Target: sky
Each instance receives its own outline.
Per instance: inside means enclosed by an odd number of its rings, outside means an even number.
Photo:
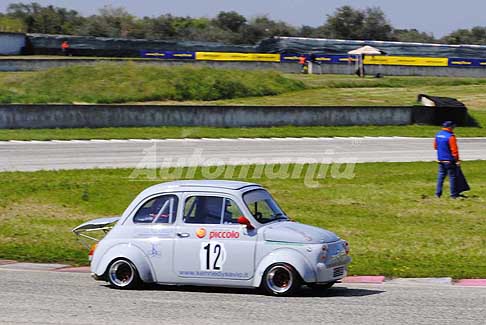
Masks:
[[[219,11],[236,11],[248,18],[258,15],[268,15],[271,19],[282,20],[295,26],[307,25],[314,26],[322,25],[328,14],[332,14],[336,8],[345,5],[350,5],[355,8],[362,8],[377,6],[382,9],[395,28],[415,28],[421,31],[432,33],[437,37],[441,37],[459,28],[470,28],[476,26],[486,26],[486,19],[483,18],[486,11],[486,1],[482,0],[371,0],[349,0],[345,1],[331,0],[193,0],[177,0],[173,1],[161,0],[116,1],[94,0],[70,1],[46,0],[35,0],[44,6],[49,4],[76,10],[85,15],[95,14],[98,8],[108,5],[125,7],[129,12],[137,16],[156,16],[169,13],[178,16],[205,17],[215,17]],[[10,2],[22,2],[22,0],[0,0],[0,9],[3,13]]]

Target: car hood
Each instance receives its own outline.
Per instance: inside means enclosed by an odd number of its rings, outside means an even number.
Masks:
[[[265,241],[268,241],[298,243],[305,243],[309,244],[316,243],[327,243],[339,240],[338,236],[332,232],[328,231],[324,229],[299,223],[295,222],[276,222],[278,223],[273,223],[264,227],[263,236]]]

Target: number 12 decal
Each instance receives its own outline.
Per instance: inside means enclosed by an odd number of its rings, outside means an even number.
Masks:
[[[201,243],[200,258],[200,262],[201,270],[214,271],[219,271],[221,270],[226,258],[226,252],[222,243],[213,241],[209,242],[205,242]]]

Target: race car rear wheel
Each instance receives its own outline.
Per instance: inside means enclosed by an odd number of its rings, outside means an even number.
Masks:
[[[301,284],[301,280],[299,275],[292,266],[282,263],[278,263],[272,265],[265,271],[262,282],[262,287],[268,294],[278,296],[287,296],[291,295],[299,288]]]
[[[119,259],[112,262],[109,267],[107,272],[107,276],[108,280],[113,287],[119,289],[133,289],[139,287],[141,283],[141,281],[136,268],[133,263],[128,260],[124,259]]]

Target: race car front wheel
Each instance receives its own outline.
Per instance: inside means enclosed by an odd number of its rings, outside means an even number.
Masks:
[[[288,296],[293,294],[296,290],[300,288],[301,284],[301,280],[299,275],[292,266],[282,263],[278,263],[272,265],[265,271],[262,282],[262,287],[267,294],[278,296]]]
[[[141,281],[136,268],[133,263],[128,260],[124,259],[118,259],[111,263],[108,269],[107,276],[108,280],[113,287],[119,289],[133,289],[139,287],[141,283]]]

